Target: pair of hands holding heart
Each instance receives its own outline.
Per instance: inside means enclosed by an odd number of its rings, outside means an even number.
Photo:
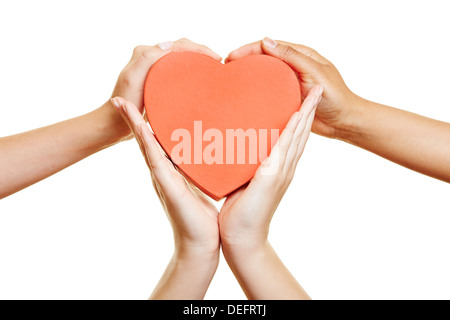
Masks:
[[[245,250],[262,245],[267,241],[270,221],[278,205],[292,180],[297,164],[306,144],[310,131],[332,138],[352,120],[346,117],[354,96],[345,84],[336,68],[327,60],[311,49],[304,46],[267,39],[246,45],[230,53],[225,62],[233,61],[249,55],[266,54],[282,60],[290,66],[298,75],[303,101],[301,108],[293,114],[268,158],[262,162],[251,181],[228,196],[219,213],[213,204],[209,202],[202,192],[186,180],[168,158],[147,125],[142,115],[144,110],[144,85],[149,70],[153,64],[169,52],[190,51],[205,54],[220,62],[221,58],[208,48],[185,39],[160,44],[156,46],[140,46],[136,48],[129,63],[121,73],[111,100],[131,131],[132,135],[123,134],[129,138],[134,136],[138,142],[151,173],[153,184],[172,225],[177,249],[218,257],[220,245]],[[276,163],[276,174],[268,175],[261,174],[264,168]],[[124,127],[124,134],[128,130]]]

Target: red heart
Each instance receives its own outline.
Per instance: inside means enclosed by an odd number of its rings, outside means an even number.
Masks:
[[[295,73],[281,60],[265,55],[252,55],[224,64],[220,63],[205,55],[191,52],[177,52],[166,55],[153,65],[147,77],[144,98],[148,119],[156,137],[165,151],[172,159],[177,158],[177,165],[201,190],[217,201],[226,196],[249,181],[262,161],[276,141],[271,141],[271,129],[278,129],[280,134],[293,113],[299,109],[301,99],[299,83]],[[247,132],[247,136],[244,149],[238,142],[238,138],[231,139],[231,130],[227,138],[227,129],[243,129],[239,133]],[[255,153],[264,152],[264,145],[268,151],[255,161]],[[259,129],[266,129],[267,140],[264,140],[264,132]],[[202,135],[206,132],[210,137],[209,141]],[[184,162],[178,164],[180,156],[184,158]],[[190,134],[190,149],[188,141],[187,134]],[[220,145],[220,135],[222,135],[222,149]],[[255,133],[257,142],[255,151]],[[201,132],[199,126],[200,122],[193,121],[201,121]]]

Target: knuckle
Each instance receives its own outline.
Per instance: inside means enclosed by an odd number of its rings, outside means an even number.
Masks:
[[[273,183],[273,190],[278,193],[283,192],[285,188],[286,182],[286,177],[284,176],[284,172],[280,172],[277,176],[278,176]]]
[[[314,49],[310,47],[303,45],[300,44],[295,46],[297,50],[305,55],[310,56],[314,55],[318,55],[318,52]]]
[[[310,49],[310,51],[313,55],[317,56],[321,56],[319,52],[318,51],[314,49]]]
[[[121,86],[128,87],[132,86],[133,78],[133,77],[130,72],[131,71],[125,70],[121,72],[119,76]]]
[[[150,46],[140,45],[136,47],[135,47],[133,51],[133,55],[136,57],[143,57],[149,59],[147,58],[152,58],[154,54],[154,47]]]
[[[290,46],[285,46],[287,47],[284,47],[282,54],[284,58],[289,58],[294,56],[298,53],[294,48]]]
[[[329,63],[323,64],[323,68],[328,71],[334,74],[339,74],[339,72],[335,65],[330,62]]]
[[[187,42],[191,42],[188,38],[182,37],[184,38],[180,38],[180,39],[176,41],[179,42],[186,43]]]
[[[150,168],[155,174],[156,175],[160,175],[162,170],[163,170],[164,161],[165,160],[161,158],[149,163],[150,164]]]
[[[294,167],[287,173],[285,181],[283,188],[286,190],[287,190],[293,179],[295,172],[295,165],[293,165]]]
[[[327,64],[321,64],[319,67],[325,71],[331,72],[331,70],[332,72],[334,68],[335,69],[333,65]]]
[[[155,54],[155,52],[154,47],[147,47],[142,51],[141,56],[146,59],[153,59]]]
[[[308,56],[319,55],[319,53],[314,49],[307,47],[305,47],[304,54]]]
[[[327,71],[327,70],[324,69],[328,66],[323,65],[319,63],[314,63],[310,65],[312,66],[310,67],[312,72],[321,74]]]
[[[133,51],[134,56],[135,55],[138,55],[142,53],[145,47],[146,46],[140,45],[139,45],[135,47]]]
[[[299,133],[294,135],[292,144],[293,144],[297,149],[302,139],[303,135],[304,134]]]

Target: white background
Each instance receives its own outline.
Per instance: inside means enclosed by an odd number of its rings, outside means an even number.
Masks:
[[[304,44],[316,49],[335,64],[352,90],[363,97],[434,118],[450,122],[450,104],[448,100],[450,61],[448,1],[225,1],[110,1],[0,1],[0,136],[15,134],[89,112],[108,99],[120,70],[124,67],[136,45],[149,44],[186,37],[207,45],[224,57],[233,49],[266,36]],[[273,220],[270,240],[286,265],[314,299],[450,299],[450,232],[449,185],[413,172],[343,142],[312,136],[301,161],[295,178]],[[145,299],[150,294],[170,259],[173,249],[171,229],[152,187],[148,171],[135,142],[130,141],[102,152],[24,191],[0,201],[0,299]],[[207,295],[206,299],[240,299],[245,297],[223,258]]]

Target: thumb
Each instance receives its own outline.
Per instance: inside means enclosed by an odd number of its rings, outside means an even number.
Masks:
[[[262,47],[265,53],[269,55],[273,56],[282,60],[290,66],[295,71],[300,74],[307,73],[313,73],[316,69],[321,64],[309,56],[297,50],[291,46],[285,44],[279,43],[267,37],[262,40]]]

